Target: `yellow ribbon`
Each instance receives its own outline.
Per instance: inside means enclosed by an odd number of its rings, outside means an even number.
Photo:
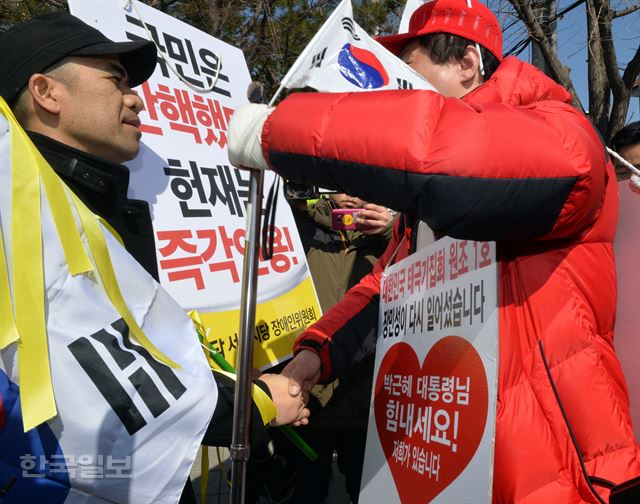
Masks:
[[[264,424],[266,425],[277,416],[277,412],[274,403],[267,393],[262,390],[259,386],[252,384],[252,390],[251,394],[254,402],[257,406]],[[188,315],[191,319],[197,331],[202,337],[206,344],[206,330],[201,320],[200,315],[196,310],[188,311]],[[237,374],[223,370],[216,364],[214,360],[210,358],[209,351],[205,348],[205,354],[210,365],[213,370],[226,376],[235,381],[237,380]],[[230,364],[228,368],[233,369]]]
[[[273,402],[267,393],[258,386],[252,383],[252,389],[251,394],[253,402],[255,403],[258,409],[264,425],[269,424],[277,415],[277,411]],[[218,372],[235,381],[237,380],[237,375],[229,372],[215,370]]]
[[[107,295],[113,305],[128,325],[134,339],[151,353],[158,360],[174,368],[179,368],[180,366],[161,352],[146,336],[131,313],[121,293],[107,247],[106,240],[97,218],[80,200],[73,192],[71,197],[87,237],[88,243],[101,280]]]
[[[2,111],[10,125],[12,199],[11,203],[12,269],[15,320],[20,339],[18,343],[18,356],[20,395],[24,427],[26,431],[53,417],[57,414],[53,393],[46,332],[44,301],[45,300],[42,243],[40,196],[40,172],[39,159],[33,154],[23,132],[3,102]]]
[[[40,172],[54,222],[69,269],[71,276],[92,271],[93,267],[84,247],[65,189],[65,185],[46,162],[39,152],[34,147],[32,151],[40,168]]]
[[[19,336],[16,326],[10,289],[9,278],[2,232],[0,230],[0,350],[6,347],[10,344],[19,340]]]
[[[16,341],[18,345],[18,368],[23,425],[26,432],[57,415],[50,369],[45,313],[44,263],[42,237],[41,193],[40,180],[46,193],[48,204],[71,276],[95,270],[88,253],[93,257],[99,277],[110,301],[129,326],[134,339],[159,360],[175,368],[180,367],[161,352],[145,335],[133,317],[122,296],[113,268],[103,232],[97,219],[57,176],[18,124],[7,104],[0,97],[0,113],[7,119],[10,129],[11,167],[11,265],[8,264],[3,240],[0,232],[0,349]],[[83,242],[69,199],[70,196],[87,239],[89,251]],[[10,169],[2,165],[1,169]]]
[[[16,325],[10,286],[7,259],[5,251],[2,229],[0,229],[0,350],[19,340],[19,336]],[[0,158],[0,169],[5,171],[11,168],[3,164],[4,159]]]

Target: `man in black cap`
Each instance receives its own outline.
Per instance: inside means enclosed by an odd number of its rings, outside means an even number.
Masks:
[[[149,209],[145,201],[126,199],[130,172],[119,163],[133,159],[138,153],[141,134],[138,114],[143,108],[143,102],[131,88],[147,80],[153,72],[156,64],[156,47],[149,41],[113,42],[97,30],[67,13],[55,13],[28,21],[0,34],[0,94],[12,108],[18,120],[43,155],[59,175],[90,209],[107,220],[123,239],[126,248],[153,277],[158,279],[154,240]]]
[[[141,135],[139,113],[143,108],[143,101],[132,88],[146,81],[152,74],[156,65],[156,47],[151,41],[114,42],[95,29],[70,14],[59,12],[30,20],[0,34],[0,94],[11,107],[16,117],[45,158],[63,180],[93,212],[102,217],[115,229],[134,258],[158,281],[158,275],[152,224],[147,201],[127,199],[129,171],[122,163],[132,159],[138,154]],[[215,372],[218,389],[218,401],[203,443],[215,446],[229,445],[231,439],[234,381]],[[253,407],[251,423],[252,458],[265,461],[260,477],[271,495],[285,493],[287,481],[276,469],[280,461],[272,459],[267,444],[267,434],[258,409]],[[255,382],[273,398],[278,414],[274,424],[290,423],[306,424],[308,414],[301,397],[291,402],[287,389],[288,381],[279,375],[264,374]],[[194,502],[193,491],[188,483],[181,502]]]

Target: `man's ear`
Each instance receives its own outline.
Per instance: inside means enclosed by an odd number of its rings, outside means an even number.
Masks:
[[[59,92],[59,88],[63,84],[44,74],[36,73],[31,76],[27,85],[28,90],[33,100],[34,104],[50,114],[54,115],[58,115],[60,111]]]
[[[480,67],[480,56],[477,50],[474,46],[468,45],[465,50],[463,57],[458,63],[458,67],[461,83],[466,87],[470,85],[476,85],[482,83],[482,77]]]

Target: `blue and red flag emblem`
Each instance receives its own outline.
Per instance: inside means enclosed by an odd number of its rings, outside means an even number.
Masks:
[[[42,502],[53,504],[63,504],[69,492],[69,475],[64,455],[55,434],[47,423],[41,425],[24,433],[23,428],[22,413],[20,405],[19,387],[11,381],[5,372],[0,368],[0,447],[0,488],[12,478],[16,478],[15,483],[2,499],[3,504]]]
[[[376,89],[386,86],[389,82],[389,77],[384,67],[378,58],[370,51],[356,47],[347,42],[341,49],[338,58],[339,69],[343,77],[353,84],[362,89]]]

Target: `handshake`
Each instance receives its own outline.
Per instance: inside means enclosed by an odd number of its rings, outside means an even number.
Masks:
[[[321,362],[317,354],[307,350],[301,350],[283,370],[280,374],[273,374],[265,373],[258,378],[267,385],[270,391],[277,413],[276,417],[271,424],[277,426],[291,424],[298,426],[308,424],[309,410],[306,406],[309,391],[318,381],[321,371]]]

